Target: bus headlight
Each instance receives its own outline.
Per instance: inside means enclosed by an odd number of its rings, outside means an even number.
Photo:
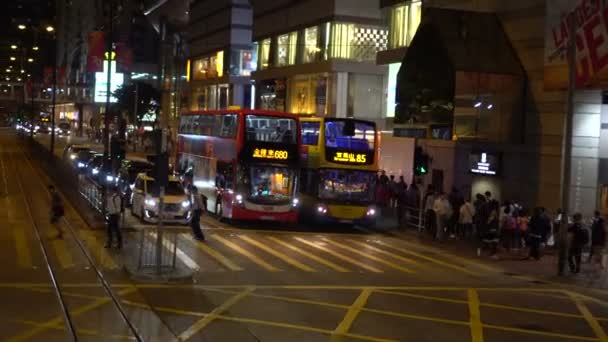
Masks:
[[[78,162],[77,166],[79,167],[77,168],[84,168],[86,165],[82,162]]]
[[[106,181],[108,182],[112,182],[114,181],[114,177],[111,175],[106,175]]]
[[[92,174],[95,175],[99,174],[99,169],[97,168],[93,168],[92,170]]]
[[[293,198],[292,201],[292,205],[294,208],[299,206],[299,199],[297,198]]]
[[[323,204],[319,204],[318,206],[317,204],[317,213],[321,215],[323,215],[327,213],[327,206]]]
[[[376,215],[376,209],[373,207],[369,207],[366,213],[366,214],[368,217],[372,217]]]
[[[71,154],[70,157],[71,160],[75,160],[77,156],[76,154]]]
[[[186,208],[190,207],[190,201],[186,200],[181,203],[182,208]]]
[[[235,198],[237,202],[237,203],[242,204],[243,202],[243,198],[242,194],[237,194],[235,197]]]

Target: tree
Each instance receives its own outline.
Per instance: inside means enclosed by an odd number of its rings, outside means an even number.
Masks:
[[[117,99],[116,108],[126,113],[130,123],[139,124],[145,114],[151,112],[158,113],[160,100],[160,91],[148,83],[138,81],[128,84],[124,84],[116,90],[113,94]],[[137,113],[135,113],[135,100],[137,97]]]

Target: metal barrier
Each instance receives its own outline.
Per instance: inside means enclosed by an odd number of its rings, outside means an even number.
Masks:
[[[403,224],[409,228],[414,228],[420,232],[424,231],[425,227],[425,218],[424,211],[419,208],[415,207],[406,206],[403,210],[404,210],[402,220]]]
[[[78,179],[78,190],[83,197],[88,201],[90,205],[98,211],[101,212],[103,207],[102,198],[103,188],[95,183],[91,181],[84,176],[79,174]]]
[[[139,230],[139,242],[137,258],[137,271],[150,271],[160,274],[173,271],[176,267],[177,243],[177,237],[179,232],[171,229],[154,227],[147,227]]]

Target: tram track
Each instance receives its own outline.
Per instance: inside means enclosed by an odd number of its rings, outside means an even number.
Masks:
[[[12,166],[11,170],[17,187],[21,193],[23,205],[42,255],[45,267],[51,282],[53,292],[58,302],[68,338],[74,342],[80,339],[78,326],[75,322],[72,314],[75,310],[70,309],[66,294],[62,291],[59,267],[53,261],[49,252],[50,246],[50,240],[46,239],[43,230],[48,224],[37,214],[41,211],[47,211],[50,206],[50,198],[48,194],[47,185],[43,181],[44,175],[36,169],[24,148],[14,145],[18,150],[21,157],[18,161],[15,156],[15,151],[5,152],[4,156],[9,155],[8,163],[2,163]],[[143,341],[140,333],[137,328],[129,318],[121,304],[121,300],[112,289],[111,285],[102,272],[87,248],[79,237],[77,230],[65,215],[62,221],[66,237],[73,241],[82,261],[87,265],[87,269],[93,273],[105,295],[103,303],[110,303],[125,325],[130,335],[130,340]],[[39,206],[38,212],[33,211],[33,207],[36,202],[44,204]],[[25,177],[28,172],[30,177]],[[10,168],[5,166],[5,170]]]

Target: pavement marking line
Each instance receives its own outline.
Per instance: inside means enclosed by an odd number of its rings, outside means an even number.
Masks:
[[[13,227],[13,235],[15,242],[17,257],[17,262],[20,267],[25,268],[32,269],[33,265],[31,250],[26,237],[25,231],[15,224]]]
[[[92,336],[96,336],[100,335],[105,338],[109,338],[121,340],[135,340],[135,338],[131,336],[121,335],[117,335],[113,334],[111,335],[107,335],[95,330],[85,329],[78,329],[78,334],[80,334]],[[22,324],[32,326],[38,326],[41,324],[38,322],[26,320],[13,320],[9,322]],[[65,328],[61,325],[55,325],[57,326],[50,327],[49,330],[65,331]]]
[[[371,288],[364,288],[347,311],[341,323],[337,326],[332,335],[332,341],[336,341],[341,340],[342,336],[349,331],[352,325],[359,314],[366,304],[373,291]]]
[[[367,244],[360,241],[357,241],[353,239],[349,239],[347,240],[351,242],[359,245],[367,249],[369,249],[377,253],[387,255],[395,259],[408,263],[414,264],[418,264],[420,263],[412,259],[395,254],[375,247],[370,244]]]
[[[176,248],[173,242],[163,239],[162,243],[165,249],[172,255],[174,248],[175,248],[176,257],[189,268],[192,270],[199,270],[200,266],[178,247]],[[153,232],[149,232],[147,235],[155,241],[157,237],[157,234]]]
[[[365,264],[340,253],[334,251],[330,249],[299,237],[293,237],[298,241],[305,244],[318,249],[327,253],[337,258],[355,265],[375,273],[383,273],[383,271],[377,268]]]
[[[71,255],[68,250],[68,246],[65,240],[61,239],[55,239],[51,241],[51,245],[54,251],[58,261],[61,267],[65,269],[67,268],[74,267],[74,263]]]
[[[399,292],[383,290],[376,290],[373,292],[379,293],[407,297],[437,301],[458,304],[468,304],[468,301],[464,300],[453,299],[440,297],[431,296],[415,294],[411,293]]]
[[[53,326],[63,323],[63,316],[59,316],[42,323],[35,327],[18,335],[12,337],[6,340],[6,342],[14,342],[25,341],[45,331],[53,328]],[[110,297],[106,297],[104,298],[100,298],[88,304],[83,305],[70,311],[71,319],[102,306],[112,301]],[[135,288],[127,288],[118,292],[119,295],[124,295],[135,291]]]
[[[276,257],[297,268],[306,272],[316,272],[316,270],[290,257],[259,242],[248,236],[244,235],[239,235],[239,238],[256,247]]]
[[[207,315],[200,320],[196,322],[190,327],[180,334],[177,338],[178,341],[185,341],[189,339],[206,327],[210,323],[214,320],[220,315],[226,311],[253,292],[255,289],[254,287],[250,287],[233,296],[217,307],[213,310]]]
[[[602,327],[578,295],[570,291],[566,290],[587,322],[592,329],[597,338],[602,342],[608,342],[608,337]]]
[[[187,240],[193,244],[199,249],[209,255],[222,265],[232,271],[241,271],[244,269],[239,266],[223,255],[211,247],[204,243],[195,240],[188,234],[184,234],[182,237]]]
[[[480,304],[479,297],[475,289],[471,288],[467,290],[467,296],[468,300],[470,329],[472,342],[484,342],[483,332],[480,309]]]
[[[269,271],[274,272],[282,271],[282,270],[271,265],[259,257],[249,251],[242,248],[236,244],[216,234],[212,234],[211,237],[228,247],[244,256],[248,258],[255,263]]]
[[[338,272],[349,272],[351,271],[341,266],[308,252],[285,241],[283,241],[275,237],[269,236],[267,238],[278,244],[279,244],[300,254],[301,255],[328,267]]]
[[[509,327],[504,326],[500,326],[488,324],[483,324],[483,329],[489,329],[526,334],[553,337],[558,338],[562,338],[571,341],[577,340],[582,341],[598,341],[598,339],[594,337],[588,337],[573,335],[557,333],[526,329]]]
[[[480,306],[485,307],[508,310],[516,311],[546,315],[563,317],[572,318],[579,318],[577,319],[585,318],[581,315],[568,313],[542,310],[516,307],[505,305],[496,304],[488,303],[481,303]]]
[[[367,308],[363,308],[362,311],[365,312],[375,313],[381,315],[417,320],[427,321],[446,324],[453,325],[465,326],[469,327],[470,323],[467,321],[462,321],[446,319],[424,316],[420,315],[408,314],[395,312],[376,309]]]
[[[91,231],[84,229],[78,229],[77,232],[85,242],[91,252],[99,264],[100,263],[105,269],[117,269],[118,267],[112,256],[107,249],[102,246]]]
[[[408,273],[415,273],[412,270],[381,258],[377,257],[373,255],[351,247],[341,243],[325,238],[324,237],[323,241],[338,247],[346,250],[352,253],[357,254],[381,264],[385,265],[403,272]]]
[[[376,243],[389,248],[399,251],[399,252],[415,256],[421,259],[423,259],[442,266],[449,268],[471,275],[478,275],[474,272],[466,269],[466,268],[442,261],[441,260],[424,255],[423,254],[397,247],[394,246],[381,241],[376,241]]]

